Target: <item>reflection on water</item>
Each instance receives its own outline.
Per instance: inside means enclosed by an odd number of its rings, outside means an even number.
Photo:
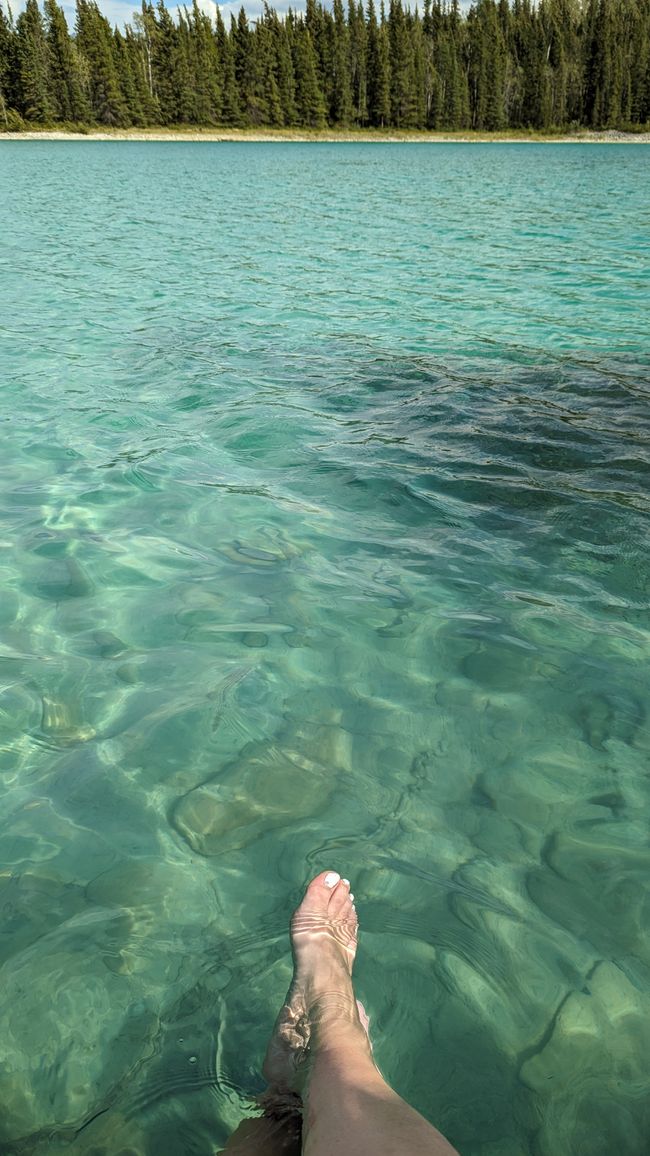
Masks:
[[[308,875],[333,865],[353,880],[363,930],[357,972],[380,1064],[395,1087],[447,1133],[465,1156],[643,1155],[648,1134],[650,1007],[648,711],[644,675],[649,649],[647,512],[649,375],[642,314],[648,235],[638,231],[644,186],[642,148],[542,147],[60,145],[4,142],[0,186],[12,189],[13,227],[3,279],[5,442],[0,517],[2,600],[0,604],[0,954],[4,996],[0,1020],[0,1149],[9,1153],[212,1154],[260,1091],[263,1049],[289,978],[287,920]],[[33,195],[45,180],[63,215]],[[605,213],[616,181],[617,214]]]

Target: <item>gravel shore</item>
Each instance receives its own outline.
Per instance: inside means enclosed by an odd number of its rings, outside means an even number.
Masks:
[[[395,142],[436,143],[614,143],[650,144],[650,132],[628,133],[615,130],[584,132],[559,136],[535,136],[496,134],[455,134],[415,132],[404,133],[340,132],[305,133],[297,130],[249,132],[225,129],[205,130],[184,131],[126,130],[81,132],[77,133],[57,130],[0,133],[0,140],[80,140],[197,141],[221,142],[232,141],[265,142],[276,141],[315,142],[364,142],[391,143]]]

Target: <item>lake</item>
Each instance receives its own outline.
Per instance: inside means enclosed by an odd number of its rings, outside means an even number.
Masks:
[[[376,1057],[388,1079],[467,1156],[644,1156],[650,1127],[650,798],[647,672],[650,649],[650,381],[648,156],[644,145],[90,142],[2,141],[0,179],[5,226],[0,268],[2,435],[0,514],[0,913],[3,996],[0,1018],[0,1150],[14,1156],[72,1152],[92,1156],[210,1156],[250,1109],[269,1032],[290,976],[287,922],[309,876],[330,866],[351,879],[362,926],[355,983],[369,1013]]]

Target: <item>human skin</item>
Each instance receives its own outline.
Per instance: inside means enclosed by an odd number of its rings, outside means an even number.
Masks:
[[[263,1069],[270,1089],[262,1100],[266,1116],[245,1122],[230,1139],[224,1151],[230,1156],[315,1156],[459,1156],[442,1134],[396,1094],[383,1078],[374,1061],[363,1008],[355,1000],[352,984],[352,970],[357,948],[358,921],[349,882],[330,870],[313,878],[292,920],[290,929],[295,968],[291,987],[277,1020]],[[304,1100],[301,1149],[296,1117],[301,1095]]]

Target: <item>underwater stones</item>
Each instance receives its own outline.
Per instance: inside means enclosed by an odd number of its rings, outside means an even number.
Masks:
[[[645,720],[645,710],[640,700],[636,698],[625,688],[615,688],[613,692],[606,692],[600,689],[593,689],[587,694],[580,696],[575,703],[574,716],[585,740],[596,751],[605,751],[610,740],[615,739],[620,742],[633,743]]]
[[[481,789],[496,811],[517,823],[528,832],[531,852],[539,854],[545,835],[564,825],[568,814],[581,819],[596,817],[593,809],[585,808],[585,801],[596,787],[605,790],[610,785],[606,774],[596,778],[592,766],[585,770],[580,743],[568,741],[560,747],[551,735],[546,742],[538,740],[518,757],[510,757],[500,765],[488,765],[481,776]]]
[[[0,1013],[0,1101],[3,1105],[0,1139],[12,1140],[48,1128],[78,1128],[97,1109],[115,1086],[149,1050],[156,1020],[136,996],[131,981],[98,965],[98,958],[119,949],[124,941],[126,921],[116,913],[85,910],[76,915],[6,962],[3,968],[3,998]]]
[[[650,965],[650,893],[648,887],[650,872],[650,856],[644,824],[619,821],[594,823],[581,836],[560,832],[549,839],[544,852],[545,865],[530,872],[527,879],[527,888],[533,902],[550,918],[573,934],[593,944],[603,955],[634,956]]]
[[[27,591],[42,599],[53,602],[57,602],[65,599],[84,598],[94,594],[95,587],[82,565],[72,556],[49,559],[47,570],[42,570],[40,575],[26,585]]]
[[[74,884],[68,884],[54,872],[48,872],[47,867],[36,867],[31,865],[29,869],[16,874],[9,870],[0,871],[0,965],[13,956],[17,955],[55,928],[83,910],[86,904],[82,889]]]
[[[140,928],[146,927],[148,918],[153,921],[151,927],[162,920],[171,930],[181,922],[185,928],[192,924],[204,929],[215,914],[215,895],[207,879],[189,862],[171,862],[161,859],[126,859],[98,875],[89,882],[85,890],[87,898],[94,904],[128,910]]]
[[[239,761],[219,778],[207,782],[191,791],[177,802],[171,811],[172,825],[196,852],[211,857],[246,845],[270,830],[318,812],[325,804],[332,789],[324,768],[296,752],[274,748],[262,749]]]
[[[92,632],[92,640],[96,647],[99,657],[112,659],[120,657],[127,652],[128,646],[111,631],[101,629]]]
[[[283,640],[286,645],[291,648],[302,648],[311,646],[310,635],[304,631],[296,631],[283,635]]]
[[[242,641],[244,645],[250,648],[262,648],[267,646],[269,642],[269,635],[260,631],[248,631],[242,635]]]
[[[599,963],[583,989],[570,994],[555,1017],[549,1037],[543,1048],[524,1062],[520,1072],[521,1081],[540,1097],[541,1128],[537,1141],[541,1156],[556,1156],[560,1152],[602,1156],[615,1152],[639,1156],[645,1151],[650,1127],[650,1076],[647,1059],[650,1049],[650,995],[640,990],[614,962]]]

